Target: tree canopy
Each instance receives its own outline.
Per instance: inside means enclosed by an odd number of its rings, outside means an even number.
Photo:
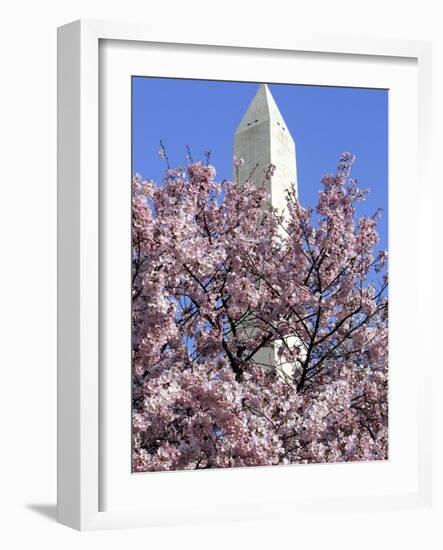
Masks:
[[[387,333],[388,313],[386,252],[376,252],[378,212],[372,217],[357,217],[356,202],[364,200],[366,194],[349,175],[355,157],[345,152],[334,174],[324,176],[316,209],[304,208],[297,199],[294,187],[288,187],[286,212],[282,213],[270,207],[264,183],[278,167],[271,167],[259,182],[215,181],[215,168],[207,163],[192,162],[184,169],[166,170],[163,185],[133,177],[132,279],[133,320],[133,471],[147,471],[386,459],[388,450],[388,358]],[[275,350],[277,361],[265,362],[265,350]]]

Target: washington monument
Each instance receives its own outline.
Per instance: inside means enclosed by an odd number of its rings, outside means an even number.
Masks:
[[[238,159],[244,159],[244,164],[239,169],[238,179],[240,184],[248,180],[260,185],[263,181],[265,173],[271,164],[277,167],[267,189],[270,196],[271,205],[281,212],[286,206],[285,191],[292,182],[297,187],[296,158],[295,143],[267,85],[261,84],[235,133],[234,140],[234,156]]]
[[[274,174],[265,188],[270,197],[270,204],[281,213],[286,213],[286,191],[293,182],[297,191],[296,153],[294,141],[267,85],[261,84],[235,133],[234,140],[234,158],[244,159],[244,164],[234,169],[234,181],[238,178],[238,183],[242,184],[248,180],[257,185],[262,185],[265,175],[271,164],[276,167]],[[254,359],[257,363],[277,369],[280,373],[289,376],[293,374],[294,364],[280,364],[277,355],[277,350],[281,342],[277,341],[270,346],[261,349],[255,354]],[[292,336],[287,339],[287,345],[292,345],[298,340]]]

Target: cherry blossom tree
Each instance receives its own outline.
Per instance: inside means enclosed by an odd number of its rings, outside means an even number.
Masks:
[[[147,471],[386,459],[388,451],[388,403],[387,328],[388,316],[386,252],[378,252],[377,213],[372,217],[357,217],[356,202],[364,200],[366,194],[349,175],[355,157],[345,152],[334,175],[324,176],[317,206],[313,211],[301,205],[292,186],[287,193],[287,210],[283,214],[270,207],[265,187],[275,167],[271,167],[260,181],[232,182],[215,180],[215,169],[207,163],[190,162],[186,169],[167,169],[162,186],[133,177],[133,273],[133,471]],[[279,362],[264,364],[262,349],[276,348]]]

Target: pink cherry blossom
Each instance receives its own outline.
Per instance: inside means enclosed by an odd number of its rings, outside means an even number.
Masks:
[[[161,186],[137,176],[133,177],[132,239],[133,351],[133,471],[148,471],[387,459],[388,453],[388,318],[386,251],[378,252],[377,216],[357,218],[356,203],[365,199],[367,192],[358,188],[350,173],[355,157],[345,152],[335,174],[324,176],[317,206],[313,211],[301,205],[293,188],[288,192],[286,217],[272,209],[262,181],[250,181],[241,186],[233,182],[217,182],[214,166],[192,161],[185,170],[168,168]],[[279,363],[266,363],[264,351],[275,348]],[[262,178],[270,178],[277,167],[271,166]],[[290,366],[282,376],[281,366]]]

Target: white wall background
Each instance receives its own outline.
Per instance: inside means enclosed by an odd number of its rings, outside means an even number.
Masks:
[[[437,527],[435,515],[405,512],[387,517],[342,516],[312,517],[300,524],[295,517],[293,525],[274,523],[182,527],[79,534],[55,523],[56,467],[56,82],[56,27],[77,18],[89,18],[143,21],[156,26],[185,26],[191,34],[203,26],[205,35],[243,29],[245,35],[286,33],[296,35],[298,29],[312,28],[313,32],[433,40],[435,48],[434,69],[435,117],[436,150],[442,147],[443,48],[442,17],[438,10],[440,1],[378,0],[359,2],[352,0],[272,0],[270,9],[256,0],[184,0],[171,0],[155,3],[145,0],[62,0],[58,2],[47,0],[17,0],[3,5],[1,12],[0,156],[1,226],[2,261],[0,272],[1,343],[0,348],[1,390],[0,515],[1,519],[0,544],[3,548],[94,548],[98,545],[112,549],[139,545],[145,549],[200,548],[264,548],[283,547],[336,548],[331,542],[341,539],[341,548],[421,548],[425,549],[442,548],[442,529]],[[443,250],[440,204],[435,196],[435,246]],[[441,251],[434,272],[437,302],[442,269]],[[349,538],[347,525],[360,526],[361,539]],[[435,316],[434,337],[439,335],[439,319]],[[443,186],[441,175],[436,169],[437,186]],[[441,418],[442,406],[437,402],[436,407]]]

